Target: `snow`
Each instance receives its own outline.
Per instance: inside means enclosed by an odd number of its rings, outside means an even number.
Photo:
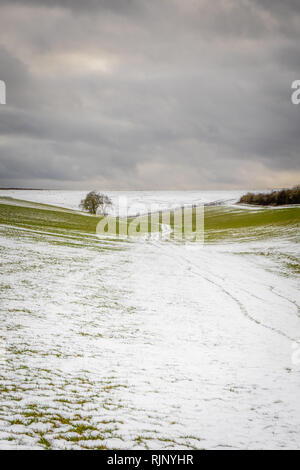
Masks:
[[[284,252],[299,257],[299,244],[281,237],[269,242],[263,241],[189,247],[167,241],[126,243],[90,238],[88,243],[79,238],[77,245],[66,245],[64,237],[2,226],[0,232],[1,273],[0,282],[2,301],[0,306],[1,338],[0,448],[45,448],[45,439],[55,449],[109,448],[114,449],[289,449],[299,449],[300,409],[299,397],[300,363],[292,360],[300,335],[300,309],[299,276],[283,271],[279,256]],[[179,205],[190,196],[182,195],[172,202]],[[257,253],[271,251],[274,256],[262,256]],[[59,204],[54,198],[47,203]],[[148,196],[153,201],[161,196]]]
[[[242,195],[248,192],[244,190],[236,191],[104,191],[112,199],[113,205],[111,212],[114,213],[119,210],[120,215],[128,215],[130,216],[159,209],[164,210],[185,205],[200,204],[207,204],[219,202],[230,204],[237,202]],[[75,210],[79,210],[80,201],[84,198],[88,191],[34,190],[0,190],[0,197],[2,196],[44,204],[48,204]]]

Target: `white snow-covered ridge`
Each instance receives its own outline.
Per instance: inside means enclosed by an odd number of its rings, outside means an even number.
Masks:
[[[0,337],[2,342],[0,404],[0,448],[31,449],[299,449],[300,410],[299,397],[300,371],[300,302],[299,275],[288,267],[289,259],[299,259],[299,243],[285,228],[274,239],[200,245],[185,246],[161,238],[146,244],[142,238],[132,243],[65,231],[37,230],[2,224],[0,228],[1,269],[0,274]],[[164,226],[166,237],[170,227]]]
[[[238,201],[240,197],[246,191],[104,191],[112,199],[113,205],[110,211],[110,215],[130,216],[134,216],[159,210],[167,210],[188,205],[187,206],[217,203],[232,204]],[[0,190],[0,196],[12,197],[17,199],[57,206],[75,210],[79,210],[79,205],[81,201],[86,195],[88,191],[72,191],[50,190]]]

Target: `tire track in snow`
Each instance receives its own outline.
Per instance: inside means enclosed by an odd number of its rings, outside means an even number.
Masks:
[[[296,314],[300,319],[300,307],[296,301],[295,300],[291,300],[284,296],[285,295],[280,294],[274,289],[277,289],[273,286],[270,286],[270,289],[272,293],[288,302],[294,306],[295,306],[297,310]]]
[[[289,335],[282,331],[276,328],[266,324],[260,321],[251,315],[248,311],[243,303],[229,291],[216,281],[211,279],[204,275],[194,263],[187,258],[180,254],[176,258],[177,260],[180,259],[189,264],[192,269],[191,272],[195,275],[201,278],[214,285],[233,300],[238,306],[242,314],[251,321],[256,324],[277,334],[287,339],[292,342],[297,342],[298,340],[289,336]],[[165,251],[165,255],[173,259],[175,258],[169,254]],[[158,244],[151,241],[152,245],[158,246]],[[164,248],[160,244],[160,248]],[[253,295],[249,292],[248,293],[249,295]]]

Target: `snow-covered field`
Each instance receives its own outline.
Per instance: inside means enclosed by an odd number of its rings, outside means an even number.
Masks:
[[[0,334],[1,341],[0,446],[4,448],[36,448],[191,449],[300,448],[300,356],[297,342],[300,337],[300,310],[299,275],[283,270],[280,261],[282,253],[299,257],[299,244],[283,236],[270,241],[258,241],[189,247],[169,242],[118,242],[90,237],[74,239],[67,243],[65,237],[5,226],[0,226],[1,279]],[[222,197],[190,192],[177,197],[173,194],[131,195],[132,200],[154,200],[167,204],[193,203],[200,199],[211,202]],[[74,208],[83,194],[65,191],[47,198],[47,192],[40,192],[35,201]],[[18,191],[13,197],[32,200],[33,191],[26,197]],[[239,197],[231,193],[223,196],[226,201]]]
[[[206,204],[220,202],[227,204],[235,203],[246,191],[194,191],[106,191],[105,193],[111,198],[113,205],[111,212],[112,214],[120,209],[120,215],[133,215],[159,209],[165,210],[185,205],[200,204]],[[17,199],[58,206],[75,210],[79,210],[80,201],[84,198],[88,191],[34,190],[0,190],[0,196],[11,197]]]

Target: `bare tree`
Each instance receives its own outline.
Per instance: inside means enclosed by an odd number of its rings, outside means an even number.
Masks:
[[[99,212],[103,215],[105,215],[109,206],[112,206],[112,202],[110,198],[106,195],[102,193],[97,193],[96,191],[92,191],[87,194],[85,198],[81,200],[80,206],[83,210],[95,215],[98,211]]]

